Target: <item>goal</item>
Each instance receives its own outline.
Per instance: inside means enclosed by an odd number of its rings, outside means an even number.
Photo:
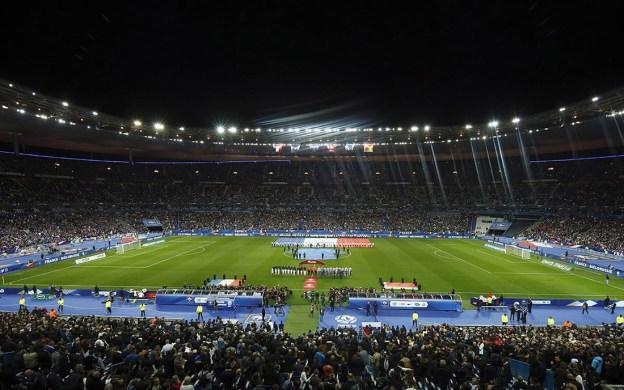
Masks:
[[[126,243],[121,243],[117,245],[117,254],[123,254],[131,250],[138,249],[141,247],[141,242],[138,240]]]
[[[531,251],[528,249],[522,248],[512,245],[505,245],[505,253],[508,254],[517,256],[522,258],[523,259],[530,259],[531,255]]]

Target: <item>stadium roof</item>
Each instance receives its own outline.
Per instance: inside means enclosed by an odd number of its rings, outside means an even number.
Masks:
[[[598,118],[618,117],[624,115],[624,86],[562,107],[521,118],[505,115],[475,123],[459,125],[409,124],[393,124],[372,128],[342,127],[326,127],[302,122],[287,128],[268,128],[250,127],[243,124],[224,123],[211,128],[190,127],[164,123],[146,118],[122,118],[39,93],[34,89],[0,79],[1,130],[5,135],[0,139],[9,140],[8,133],[26,136],[32,134],[43,137],[39,130],[53,126],[72,129],[72,138],[93,141],[104,138],[104,134],[127,140],[131,138],[135,141],[142,139],[147,143],[171,143],[189,145],[219,145],[288,147],[292,150],[310,149],[348,145],[352,148],[365,145],[408,145],[418,143],[448,143],[493,138],[516,132],[527,133],[545,131],[571,125],[579,125],[586,121]]]

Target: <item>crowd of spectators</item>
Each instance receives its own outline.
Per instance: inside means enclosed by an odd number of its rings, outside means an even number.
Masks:
[[[414,331],[401,328],[365,329],[363,336],[348,328],[311,331],[306,334],[293,336],[268,326],[252,324],[244,327],[239,323],[225,323],[218,319],[202,323],[175,321],[75,317],[49,318],[39,313],[1,313],[0,318],[0,374],[3,388],[89,390],[121,390],[287,389],[406,389],[419,387],[433,389],[503,389],[515,382],[514,388],[541,389],[548,370],[552,370],[555,389],[593,389],[599,383],[624,384],[624,329],[612,328],[457,327],[444,325],[420,328]],[[530,383],[518,382],[512,377],[509,358],[527,363],[530,368]]]
[[[551,217],[542,220],[523,233],[523,236],[536,240],[565,245],[577,245],[594,249],[612,252],[619,255],[624,255],[624,219],[604,220],[590,216],[571,216],[569,217]]]
[[[250,164],[214,166],[210,169],[182,166],[178,167],[116,166],[1,156],[0,162],[0,198],[0,253],[45,244],[140,231],[142,218],[157,217],[166,229],[309,229],[463,233],[469,231],[474,216],[489,210],[508,212],[531,212],[551,216],[530,232],[532,237],[614,250],[623,251],[621,207],[624,201],[621,179],[624,175],[624,168],[610,161],[595,162],[587,169],[571,165],[552,167],[534,166],[531,180],[520,180],[526,173],[515,169],[523,164],[510,164],[511,188],[504,188],[500,181],[483,180],[469,170],[459,172],[440,162],[440,177],[426,179],[422,170],[404,162],[355,164],[347,163]]]
[[[469,216],[446,213],[437,215],[421,210],[416,213],[422,217],[421,221],[415,214],[407,217],[405,221],[399,223],[400,213],[393,214],[392,219],[383,211],[353,210],[349,212],[335,212],[319,209],[301,212],[293,209],[204,212],[179,212],[171,211],[131,210],[124,212],[98,210],[86,211],[64,210],[43,211],[39,210],[17,211],[0,211],[0,217],[6,223],[0,224],[0,253],[42,245],[81,240],[89,238],[104,238],[119,234],[146,231],[141,222],[143,218],[156,218],[162,223],[165,230],[182,229],[186,230],[203,229],[221,230],[225,229],[248,230],[289,229],[364,230],[381,231],[391,228],[401,227],[403,231],[452,232],[467,232],[469,228]]]

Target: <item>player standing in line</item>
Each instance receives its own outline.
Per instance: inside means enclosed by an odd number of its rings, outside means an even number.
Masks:
[[[64,298],[62,296],[59,296],[58,300],[57,298],[57,311],[60,313],[62,313],[64,308]]]
[[[140,311],[140,317],[142,318],[146,318],[146,305],[143,303],[141,303],[139,307]]]
[[[105,306],[107,314],[112,314],[112,300],[110,298],[105,301]]]

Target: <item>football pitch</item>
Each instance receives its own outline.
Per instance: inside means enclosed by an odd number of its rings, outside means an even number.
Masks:
[[[470,309],[469,298],[490,292],[500,296],[526,298],[601,299],[608,295],[612,298],[624,298],[624,280],[613,277],[607,287],[603,274],[576,267],[568,272],[541,263],[537,257],[527,260],[485,248],[484,242],[476,240],[438,239],[376,239],[374,248],[354,248],[349,255],[324,262],[329,267],[352,267],[353,277],[342,279],[317,278],[316,291],[323,291],[333,287],[379,287],[379,279],[411,282],[415,277],[426,292],[449,292],[454,288],[464,301],[464,309]],[[298,262],[280,248],[270,246],[276,238],[220,237],[200,237],[181,236],[167,238],[165,243],[146,247],[121,254],[109,251],[106,258],[77,265],[74,259],[5,275],[4,286],[11,287],[31,286],[46,287],[51,284],[69,289],[85,288],[92,289],[96,284],[102,289],[181,287],[185,285],[199,285],[207,278],[222,278],[223,274],[228,278],[247,276],[247,285],[286,286],[293,290],[293,296],[289,299],[290,311],[285,323],[287,331],[297,334],[316,328],[318,313],[310,318],[306,302],[302,297],[305,276],[272,276],[270,268],[274,266],[297,266]]]
[[[485,248],[483,242],[476,240],[394,239],[376,239],[374,248],[351,248],[351,254],[325,262],[326,266],[353,267],[353,277],[343,279],[317,278],[316,290],[326,290],[332,287],[379,287],[378,279],[400,281],[403,277],[407,283],[416,278],[426,292],[448,292],[454,288],[466,301],[472,296],[492,292],[497,295],[524,297],[583,298],[624,297],[624,281],[614,277],[606,286],[603,274],[579,268],[567,272],[540,263],[539,259],[526,260]],[[101,289],[180,287],[184,285],[200,285],[204,279],[225,274],[227,278],[247,276],[247,283],[253,285],[284,285],[295,291],[293,303],[304,303],[298,298],[303,290],[304,276],[271,276],[271,267],[278,265],[296,266],[298,262],[278,247],[270,246],[274,238],[220,237],[180,237],[169,237],[165,243],[135,250],[121,255],[111,252],[103,259],[78,265],[72,260],[5,275],[5,286],[36,285],[42,287],[51,284],[68,288],[92,288],[97,284]]]

